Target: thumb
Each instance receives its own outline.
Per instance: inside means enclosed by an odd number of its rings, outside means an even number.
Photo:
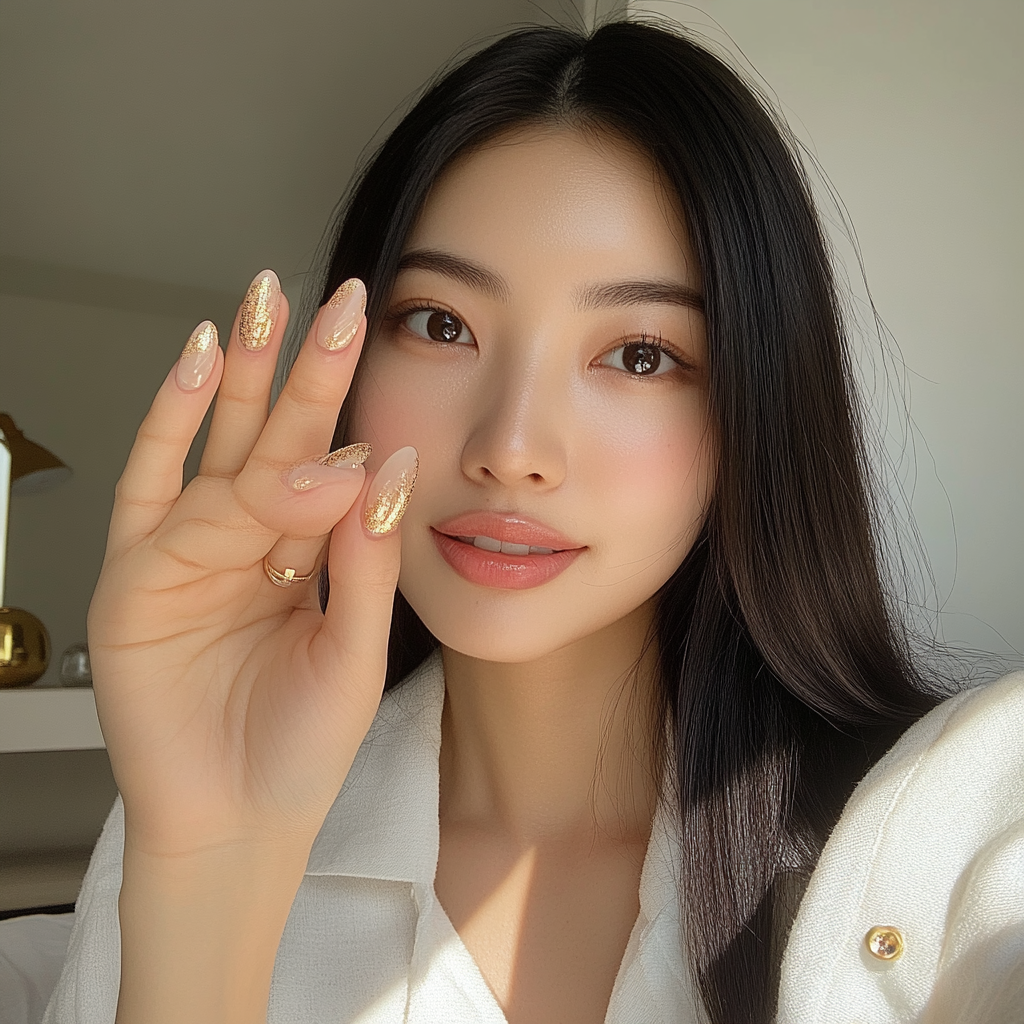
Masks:
[[[371,702],[375,713],[385,678],[392,608],[401,562],[400,522],[410,500],[418,470],[418,453],[411,445],[394,452],[364,486],[362,497],[333,530],[328,557],[330,592],[323,625],[318,639],[330,647],[339,663],[338,668]]]

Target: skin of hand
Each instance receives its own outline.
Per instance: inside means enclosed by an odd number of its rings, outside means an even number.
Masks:
[[[364,339],[365,319],[349,346],[332,351],[316,342],[327,306],[315,321],[282,394],[268,415],[270,387],[289,310],[273,273],[266,276],[280,304],[263,347],[242,345],[237,317],[224,357],[219,347],[209,377],[196,388],[184,388],[171,370],[142,425],[117,488],[105,557],[87,620],[98,712],[126,815],[126,849],[173,859],[223,848],[275,844],[308,849],[335,797],[379,703],[385,671],[387,635],[400,554],[399,535],[372,536],[361,523],[369,482],[362,467],[323,472],[323,484],[301,492],[281,478],[291,467],[325,454]],[[327,542],[333,574],[331,607],[321,616],[315,580],[282,588],[270,583],[261,561],[309,573]],[[182,460],[216,392],[217,404],[198,476],[181,490]]]

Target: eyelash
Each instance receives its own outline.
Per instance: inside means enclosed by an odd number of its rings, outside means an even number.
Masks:
[[[604,352],[603,358],[624,347],[631,344],[647,346],[658,350],[666,355],[682,370],[693,369],[686,358],[676,347],[665,341],[660,334],[652,336],[642,331],[639,336],[625,336],[612,348]],[[448,313],[465,325],[465,321],[452,309],[442,303],[431,300],[430,302],[415,301],[388,311],[383,319],[390,328],[401,325],[412,315],[419,312],[437,312]],[[459,344],[434,341],[433,339],[420,339],[436,345]],[[631,377],[642,379],[655,375],[641,374],[625,374]]]

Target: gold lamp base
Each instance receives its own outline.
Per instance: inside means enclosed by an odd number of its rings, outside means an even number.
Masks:
[[[45,673],[50,658],[50,639],[46,627],[36,616],[22,609],[6,607],[0,607],[0,687],[29,686]]]

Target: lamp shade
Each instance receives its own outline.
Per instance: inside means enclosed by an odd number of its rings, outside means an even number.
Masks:
[[[11,494],[17,496],[37,493],[51,489],[70,479],[72,472],[59,458],[45,448],[27,439],[8,414],[0,412],[0,427],[11,455]]]

